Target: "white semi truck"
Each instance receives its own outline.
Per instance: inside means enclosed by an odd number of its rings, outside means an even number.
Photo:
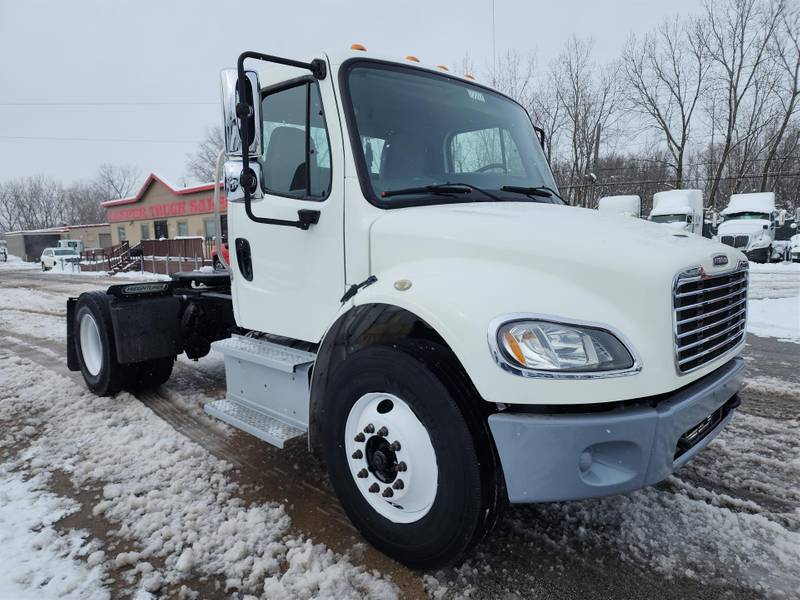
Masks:
[[[623,216],[629,216],[639,218],[641,214],[641,198],[637,195],[618,195],[614,196],[609,196],[601,197],[598,202],[598,209],[601,213],[608,214],[613,214]]]
[[[654,193],[653,200],[653,207],[648,218],[653,222],[665,224],[676,230],[696,234],[702,236],[703,232],[703,199],[701,190],[693,189],[680,189]]]
[[[717,232],[717,239],[722,243],[740,250],[752,261],[762,263],[769,262],[772,258],[776,224],[779,220],[782,221],[775,209],[775,196],[773,192],[751,193],[735,194],[731,196],[728,206],[722,212],[723,221],[719,226]],[[781,253],[778,258],[782,258]]]
[[[743,364],[748,268],[744,255],[728,246],[635,219],[626,220],[566,205],[561,199],[532,122],[522,106],[493,89],[415,61],[380,58],[355,50],[344,55],[321,55],[308,63],[246,51],[222,79],[230,258],[229,271],[178,273],[169,281],[117,285],[68,300],[68,363],[97,395],[161,384],[169,378],[177,354],[199,359],[213,348],[226,358],[227,397],[207,404],[207,412],[276,446],[307,435],[309,448],[325,465],[345,511],[367,540],[395,559],[418,569],[455,563],[490,530],[504,503],[550,502],[625,493],[661,481],[700,452],[734,416]],[[564,244],[564,230],[570,230],[575,243]],[[246,72],[245,61],[266,68]]]

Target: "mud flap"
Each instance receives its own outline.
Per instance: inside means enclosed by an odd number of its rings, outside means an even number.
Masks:
[[[77,302],[77,298],[70,297],[67,301],[67,359],[67,366],[70,371],[80,371],[80,366],[75,345],[74,334],[74,319],[75,309]]]

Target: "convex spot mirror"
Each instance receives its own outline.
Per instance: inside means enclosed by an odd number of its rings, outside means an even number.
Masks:
[[[248,153],[250,157],[256,158],[260,156],[262,151],[262,127],[259,77],[255,71],[245,71],[245,97],[240,99],[237,69],[226,69],[221,72],[221,100],[223,116],[223,129],[226,153],[229,157],[242,156],[243,123],[246,119],[248,138]],[[237,115],[237,107],[240,102],[248,109],[242,112],[244,116]]]

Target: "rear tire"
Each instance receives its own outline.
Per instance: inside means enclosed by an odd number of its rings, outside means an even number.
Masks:
[[[154,359],[134,364],[126,365],[126,371],[124,385],[125,389],[132,391],[136,391],[155,388],[166,382],[171,376],[175,358],[171,356],[162,358]]]
[[[76,306],[74,325],[74,340],[76,352],[84,379],[90,390],[100,396],[109,396],[115,394],[122,388],[126,369],[117,362],[115,345],[109,307],[109,298],[103,291],[81,293]]]
[[[501,493],[494,464],[493,447],[474,432],[482,426],[469,411],[463,411],[453,396],[459,391],[437,372],[442,364],[431,361],[431,345],[376,346],[363,349],[350,356],[334,375],[324,407],[322,445],[332,484],[348,516],[368,541],[389,556],[412,568],[427,569],[439,568],[457,563],[494,523]],[[376,449],[396,441],[402,443],[396,452],[382,451],[392,468],[382,470],[385,460],[375,461]],[[435,472],[433,488],[414,489],[421,482],[429,482],[431,467]],[[368,421],[376,427],[373,433],[362,427]],[[380,408],[387,398],[394,408]],[[354,421],[353,412],[366,417]],[[408,439],[411,451],[403,455]],[[408,512],[402,502],[409,502]]]

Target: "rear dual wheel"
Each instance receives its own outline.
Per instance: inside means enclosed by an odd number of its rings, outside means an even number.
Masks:
[[[133,391],[161,385],[170,377],[174,361],[172,356],[126,365],[118,364],[109,307],[109,297],[103,292],[87,292],[78,297],[73,326],[75,347],[83,377],[90,390],[100,396],[112,395],[124,388]]]
[[[493,450],[485,437],[474,434],[482,425],[456,402],[453,388],[440,371],[441,363],[433,359],[434,351],[423,346],[412,348],[378,346],[361,350],[349,357],[336,374],[325,406],[323,448],[332,483],[347,514],[368,541],[391,557],[413,568],[437,568],[456,563],[493,525],[502,490],[498,482]]]

